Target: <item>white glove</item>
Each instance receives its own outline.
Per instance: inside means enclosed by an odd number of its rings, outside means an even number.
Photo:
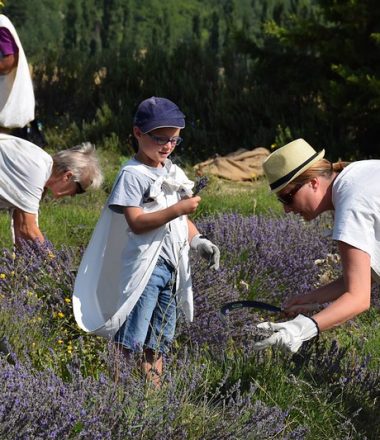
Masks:
[[[218,271],[219,267],[220,257],[220,252],[218,247],[205,237],[200,234],[196,234],[192,239],[190,245],[191,249],[196,250],[200,256],[208,260],[209,262],[209,267]]]
[[[261,350],[274,345],[288,350],[295,354],[301,346],[303,342],[315,337],[320,332],[316,322],[313,319],[301,314],[300,314],[292,320],[280,323],[265,322],[257,325],[258,328],[275,331],[270,337],[269,337],[261,341],[254,343],[253,348],[256,350]]]

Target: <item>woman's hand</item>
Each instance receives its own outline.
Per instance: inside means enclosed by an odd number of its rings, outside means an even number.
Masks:
[[[293,317],[299,314],[303,314],[307,315],[319,311],[321,307],[319,303],[314,303],[308,302],[312,299],[307,295],[298,295],[291,298],[284,303],[282,309],[284,315],[288,317]]]
[[[309,304],[302,304],[290,306],[283,310],[284,315],[288,317],[293,317],[298,315],[299,314],[309,315],[318,312],[321,308],[321,304],[311,303]]]

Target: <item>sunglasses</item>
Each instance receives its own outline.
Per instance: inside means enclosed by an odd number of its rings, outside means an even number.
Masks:
[[[86,191],[82,186],[80,182],[76,181],[75,180],[76,188],[76,194],[82,194],[86,192]]]
[[[171,138],[164,136],[157,136],[150,133],[146,133],[155,143],[161,146],[165,145],[170,142],[172,146],[173,145],[176,146],[180,144],[181,143],[183,139],[181,137],[177,136],[171,137]]]
[[[284,205],[288,206],[292,204],[295,194],[304,186],[306,182],[298,184],[291,190],[291,191],[285,194],[279,195],[277,195],[277,199]]]

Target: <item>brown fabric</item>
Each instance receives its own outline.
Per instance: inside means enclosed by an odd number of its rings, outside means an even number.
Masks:
[[[234,181],[242,181],[256,179],[264,174],[262,166],[263,161],[269,156],[270,151],[265,148],[259,147],[252,150],[240,149],[225,156],[219,156],[194,165],[195,172],[199,175],[210,174],[219,177]]]

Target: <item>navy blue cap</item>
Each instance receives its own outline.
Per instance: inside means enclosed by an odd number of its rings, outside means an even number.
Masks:
[[[158,128],[168,127],[179,128],[181,129],[185,127],[185,115],[180,110],[176,104],[166,98],[152,97],[141,102],[138,107],[134,119],[133,124],[141,129],[144,134]]]

